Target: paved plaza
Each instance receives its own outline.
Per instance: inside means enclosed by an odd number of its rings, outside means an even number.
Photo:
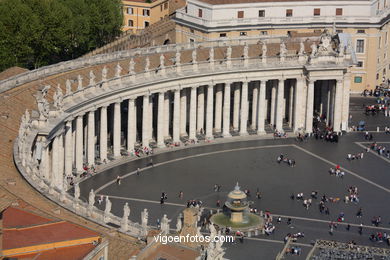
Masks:
[[[302,255],[291,259],[305,259],[316,239],[334,240],[345,242],[353,240],[358,244],[382,247],[389,247],[384,243],[371,242],[368,236],[379,231],[390,233],[390,182],[389,159],[372,152],[364,152],[364,159],[349,161],[345,158],[349,152],[353,154],[364,151],[363,147],[368,145],[362,132],[354,132],[342,136],[337,144],[311,138],[306,142],[297,142],[294,138],[278,139],[273,138],[237,140],[233,142],[215,142],[211,144],[199,145],[152,155],[154,167],[148,165],[150,158],[145,157],[110,168],[80,183],[82,197],[85,201],[91,188],[99,195],[108,195],[113,203],[112,213],[118,216],[123,216],[123,203],[128,202],[131,209],[130,219],[139,222],[141,211],[146,207],[149,211],[149,224],[154,225],[165,213],[172,220],[170,228],[174,228],[178,214],[186,207],[187,200],[201,200],[207,209],[216,209],[217,200],[224,202],[227,194],[238,180],[242,190],[249,189],[252,195],[249,199],[253,201],[253,207],[263,211],[269,211],[276,217],[281,215],[282,221],[279,225],[274,218],[276,229],[270,236],[264,235],[245,239],[244,243],[224,244],[226,248],[226,257],[230,259],[273,259],[284,247],[283,239],[287,233],[305,232],[305,236],[297,241],[302,250]],[[303,193],[307,199],[312,191],[318,191],[318,198],[307,211],[301,201],[290,199],[291,194]],[[353,121],[365,118],[359,108],[362,102],[373,102],[373,99],[352,98],[351,102]],[[357,186],[359,194],[360,203],[347,203],[342,202],[350,186]],[[321,197],[324,193],[327,197],[340,198],[340,202],[326,202],[330,215],[321,214],[318,207]],[[373,132],[374,141],[381,145],[390,146],[390,135]],[[375,122],[385,126],[390,120],[381,115],[375,119],[371,118],[367,119],[369,129],[376,129]],[[345,214],[345,223],[339,223],[332,236],[329,232],[329,223],[336,220],[341,211]],[[281,153],[297,162],[295,167],[290,167],[285,163],[278,164],[276,159]],[[329,169],[338,164],[346,173],[345,177],[341,178],[328,174]],[[370,224],[373,216],[382,216],[382,222],[378,228]],[[160,205],[159,199],[163,191],[169,195],[165,205]],[[363,218],[357,218],[356,214],[359,208],[363,208]],[[214,192],[214,184],[222,185],[221,192]],[[257,188],[261,192],[262,198],[258,200],[255,196]],[[357,232],[360,224],[364,224],[362,236]],[[118,175],[123,177],[120,186],[115,181]],[[292,219],[292,225],[286,225],[287,217]],[[184,191],[184,198],[180,199],[178,195],[180,191]],[[135,175],[138,166],[141,170],[140,175]],[[351,226],[350,230],[345,229],[348,222]],[[104,210],[104,203],[98,207]]]

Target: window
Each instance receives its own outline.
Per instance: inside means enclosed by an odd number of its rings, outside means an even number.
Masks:
[[[133,27],[134,25],[133,24],[133,20],[128,20],[128,25],[129,27]]]
[[[266,31],[261,31],[260,34],[263,35],[268,35],[268,32]]]
[[[320,8],[315,8],[313,12],[313,15],[316,16],[320,16]]]
[[[379,46],[377,47],[381,48],[381,39],[382,41],[381,37],[379,37],[379,41],[378,42]]]
[[[377,73],[376,76],[376,80],[380,79],[379,78],[379,73]]]
[[[387,44],[388,37],[388,33],[386,31],[385,36],[385,44]]]
[[[286,9],[286,17],[292,17],[293,15],[293,10],[291,9]]]
[[[143,9],[143,16],[150,16],[150,10],[146,9]]]
[[[227,37],[227,34],[225,33],[220,33],[219,37]]]
[[[129,7],[127,9],[127,14],[131,14],[129,15],[133,14],[133,8]]]
[[[198,9],[198,17],[202,17],[203,15],[203,10],[202,9]]]
[[[188,13],[188,9],[186,5],[185,8],[185,13]]]
[[[265,17],[265,10],[259,10],[258,16],[261,17]]]
[[[240,36],[247,36],[247,32],[240,32]]]
[[[149,22],[147,20],[146,22],[145,20],[144,25],[145,28],[149,26]]]
[[[355,76],[354,79],[354,83],[362,83],[362,77],[360,76]]]
[[[163,5],[160,5],[160,11],[164,10],[163,9]]]
[[[168,2],[164,3],[164,10],[167,10],[168,8]]]
[[[364,53],[364,40],[362,39],[360,39],[356,41],[356,52],[359,53]]]
[[[343,9],[341,8],[336,8],[336,16],[342,16],[343,14]]]
[[[194,43],[196,41],[194,39],[190,38],[189,41],[190,43]]]
[[[358,61],[357,63],[357,67],[363,67],[363,61]]]
[[[356,31],[358,32],[356,33],[365,34],[365,30],[361,29],[360,29]]]
[[[190,33],[193,33],[194,35],[194,30],[192,29],[190,29]]]
[[[336,33],[343,33],[343,30],[339,29],[336,29]]]
[[[238,11],[237,14],[237,18],[244,18],[244,11]]]
[[[384,68],[383,71],[383,76],[387,75],[386,74],[386,68]]]

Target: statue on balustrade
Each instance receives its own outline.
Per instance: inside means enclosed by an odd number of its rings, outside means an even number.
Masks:
[[[59,111],[62,111],[63,107],[63,95],[62,90],[60,86],[61,85],[58,85],[56,91],[53,96],[53,104],[55,108]]]
[[[89,84],[90,86],[95,85],[95,79],[96,77],[93,71],[94,70],[90,70],[89,75]]]
[[[133,57],[130,59],[129,66],[129,73],[130,75],[134,75],[135,73],[135,63]]]
[[[47,85],[40,91],[35,95],[36,101],[38,106],[39,120],[46,120],[48,117],[50,108],[50,104],[48,102],[46,98],[49,88],[50,90],[50,85]]]
[[[65,87],[66,85],[66,95],[70,95],[72,93],[72,89],[71,82],[68,78],[66,81]]]
[[[118,62],[115,69],[115,77],[120,77],[121,76],[122,68],[119,62]]]

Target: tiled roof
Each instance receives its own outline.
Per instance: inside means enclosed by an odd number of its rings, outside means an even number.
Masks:
[[[8,207],[3,213],[3,228],[14,228],[26,226],[38,225],[46,223],[53,221],[53,220],[39,216],[35,214],[22,210],[12,207]]]
[[[150,253],[145,259],[151,260],[158,259],[174,259],[187,260],[191,260],[195,259],[199,256],[199,252],[195,250],[190,248],[184,247],[178,244],[169,244],[165,245],[161,245],[159,246],[154,250],[153,251],[155,252]]]
[[[95,246],[91,244],[83,244],[85,245],[80,245],[62,248],[58,248],[54,249],[21,256],[18,256],[18,260],[28,260],[32,259],[37,260],[71,260],[69,259],[76,260],[80,260],[84,258]]]
[[[12,67],[0,73],[0,81],[10,77],[13,76],[20,74],[29,70],[19,67]]]
[[[19,229],[3,229],[3,249],[10,249],[43,244],[50,243],[73,240],[100,236],[95,232],[91,231],[85,228],[66,222],[57,222],[51,224],[41,225],[27,228]]]

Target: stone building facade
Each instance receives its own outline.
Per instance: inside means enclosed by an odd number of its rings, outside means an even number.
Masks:
[[[188,0],[186,6],[177,11],[174,19],[176,23],[176,42],[200,42],[224,38],[247,39],[254,37],[260,37],[264,39],[276,37],[289,37],[295,34],[307,35],[318,34],[325,28],[347,35],[356,53],[357,63],[351,70],[350,79],[352,92],[360,93],[367,88],[371,89],[390,78],[389,39],[389,26],[390,4],[388,0],[342,1],[313,1],[309,2],[289,0],[273,1],[257,0],[219,0],[215,1],[207,0]]]

